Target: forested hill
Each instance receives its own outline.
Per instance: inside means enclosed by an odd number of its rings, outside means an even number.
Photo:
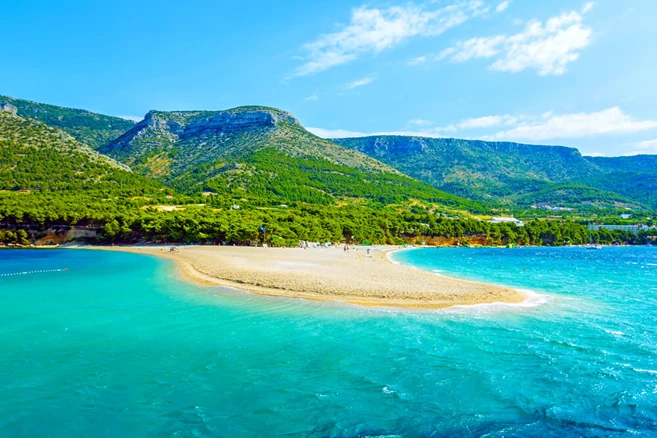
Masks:
[[[372,156],[411,176],[419,179],[447,192],[472,199],[491,200],[522,206],[538,203],[551,203],[558,206],[627,207],[647,206],[657,208],[657,167],[653,156],[609,158],[595,158],[582,156],[577,149],[558,146],[538,146],[504,142],[490,142],[471,140],[401,136],[369,136],[371,137],[335,139],[334,142]]]
[[[0,111],[0,190],[25,193],[38,192],[65,192],[73,194],[89,191],[100,193],[125,196],[142,195],[147,192],[159,192],[163,190],[161,184],[147,179],[130,171],[128,167],[83,145],[65,132],[36,121],[20,117],[5,111]]]
[[[128,165],[134,170],[187,193],[212,193],[228,197],[275,204],[297,202],[328,204],[344,199],[358,199],[383,203],[400,203],[419,200],[444,204],[464,209],[482,210],[482,206],[443,192],[407,176],[371,157],[320,138],[305,130],[291,114],[274,108],[250,106],[223,111],[149,112],[142,121],[100,151]]]
[[[5,102],[17,107],[17,115],[22,117],[40,121],[50,126],[61,129],[69,134],[80,142],[87,145],[93,149],[97,149],[115,139],[134,126],[134,122],[126,119],[94,113],[86,110],[67,108],[24,100],[0,95],[0,105]]]

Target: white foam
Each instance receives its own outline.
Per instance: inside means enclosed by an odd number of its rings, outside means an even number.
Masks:
[[[394,264],[399,265],[403,265],[396,260],[391,256],[395,253],[399,253],[398,252],[410,250],[415,248],[401,248],[399,249],[393,250],[386,253],[385,255],[388,260],[389,261]]]
[[[633,368],[634,371],[642,373],[657,374],[657,370],[650,370]]]
[[[455,313],[459,314],[470,313],[491,313],[503,311],[525,309],[538,307],[549,302],[549,296],[546,294],[540,294],[530,290],[520,289],[516,289],[527,296],[525,300],[519,303],[508,303],[498,302],[469,305],[458,305],[439,310],[438,312],[447,313]]]
[[[612,335],[620,336],[625,335],[625,333],[620,331],[616,331],[612,330],[604,329],[605,332],[609,334],[614,334]]]
[[[476,304],[472,305],[457,305],[435,311],[443,313],[486,313],[517,309],[524,309],[537,307],[547,303],[549,300],[548,295],[537,293],[531,290],[521,289],[516,289],[527,296],[525,300],[519,303],[504,303],[500,302]],[[386,253],[386,256],[390,262],[398,265],[402,265],[391,257],[392,254],[397,252],[411,250],[417,248],[405,248]],[[445,276],[442,270],[435,269],[430,272],[440,276]]]

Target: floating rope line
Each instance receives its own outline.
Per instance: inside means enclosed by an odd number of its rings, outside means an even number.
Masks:
[[[63,272],[68,271],[68,268],[63,268],[61,269],[37,270],[29,271],[18,272],[12,273],[8,273],[0,274],[0,277],[18,276],[23,275],[35,274],[44,273]]]

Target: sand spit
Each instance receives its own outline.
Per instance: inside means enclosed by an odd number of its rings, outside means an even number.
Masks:
[[[342,248],[267,248],[220,246],[194,246],[180,247],[178,252],[170,253],[168,247],[154,246],[122,246],[118,247],[91,247],[95,249],[115,250],[157,256],[173,260],[177,263],[184,278],[202,285],[230,287],[262,295],[330,301],[341,301],[364,306],[381,306],[420,309],[439,309],[457,305],[467,305],[491,303],[520,303],[527,297],[514,289],[446,277],[392,263],[385,254],[397,248],[383,247],[370,249],[370,253],[364,248],[344,252]]]

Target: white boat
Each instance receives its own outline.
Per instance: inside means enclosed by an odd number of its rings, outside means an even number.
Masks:
[[[586,249],[593,250],[602,250],[603,248],[603,246],[598,244],[594,245],[590,245],[586,246]]]

